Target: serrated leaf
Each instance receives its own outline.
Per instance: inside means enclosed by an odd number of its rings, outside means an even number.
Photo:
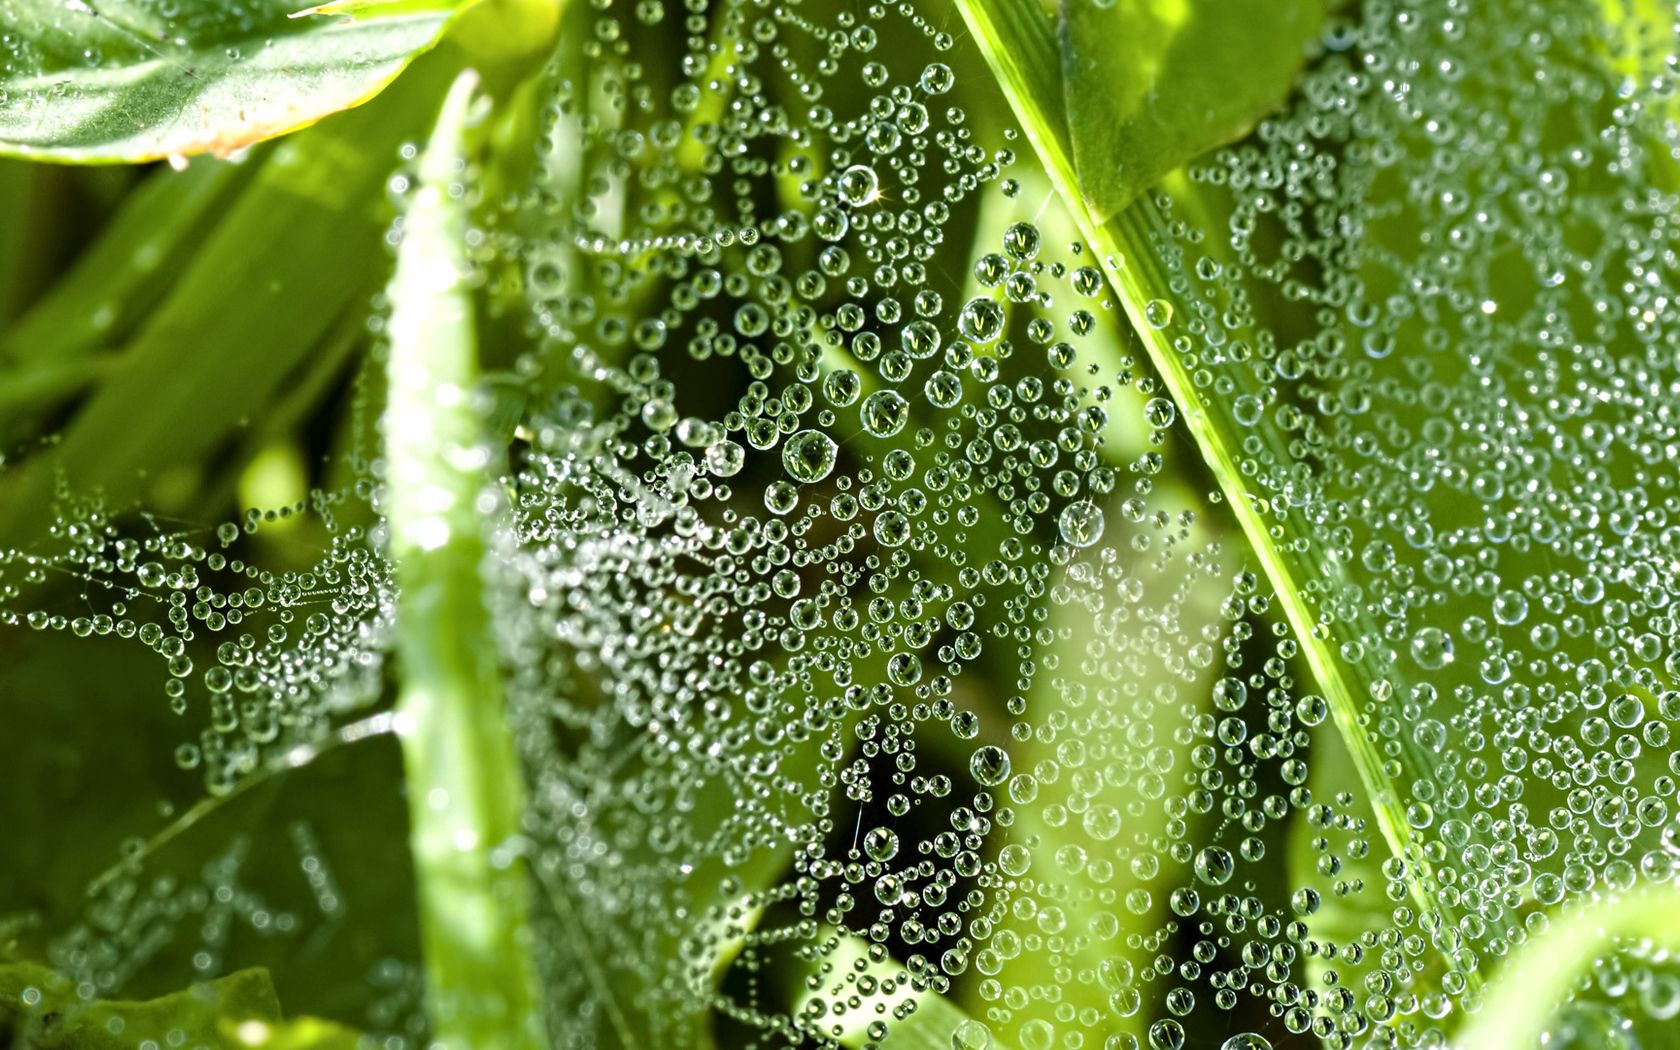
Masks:
[[[1074,166],[1092,217],[1100,223],[1119,213],[1142,191],[1197,154],[1241,137],[1287,95],[1322,23],[1325,0],[1064,0],[1061,10],[1062,72]]]
[[[226,155],[368,101],[436,41],[461,3],[407,4],[380,17],[356,19],[296,18],[293,0],[265,0],[254,7],[195,0],[176,5],[172,18],[123,0],[0,0],[0,22],[9,29],[0,86],[0,153],[61,162],[135,162],[207,152]]]

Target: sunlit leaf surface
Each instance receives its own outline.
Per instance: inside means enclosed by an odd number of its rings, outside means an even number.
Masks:
[[[299,9],[287,0],[230,3],[208,0],[163,5],[130,0],[7,0],[0,7],[0,24],[7,29],[0,50],[0,153],[58,161],[132,162],[208,152],[224,156],[367,101],[438,38],[458,3],[411,5],[377,18],[288,17]]]

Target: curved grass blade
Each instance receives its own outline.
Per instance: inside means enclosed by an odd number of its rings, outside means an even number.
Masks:
[[[465,132],[477,76],[469,71],[456,79],[420,164],[418,189],[404,219],[404,236],[390,290],[389,401],[384,420],[387,467],[386,511],[400,587],[398,606],[400,679],[398,721],[409,785],[411,832],[428,988],[428,1006],[437,1043],[453,1048],[541,1048],[545,1041],[528,927],[526,870],[518,852],[524,786],[504,708],[491,621],[483,592],[486,539],[481,532],[489,457],[471,390],[477,363],[466,238],[468,217],[463,191]]]
[[[1480,1011],[1473,1015],[1454,1042],[1462,1050],[1509,1050],[1541,1046],[1555,1006],[1567,1002],[1573,985],[1619,942],[1646,939],[1668,948],[1680,947],[1680,898],[1672,884],[1645,884],[1620,899],[1599,901],[1558,920],[1519,950],[1490,986]]]

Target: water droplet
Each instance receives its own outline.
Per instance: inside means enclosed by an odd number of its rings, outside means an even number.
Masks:
[[[1208,846],[1197,852],[1194,862],[1194,869],[1198,878],[1211,885],[1220,886],[1229,881],[1234,872],[1234,860],[1229,851],[1217,846]]]
[[[1440,670],[1453,660],[1453,643],[1450,637],[1438,627],[1431,626],[1420,629],[1413,637],[1410,648],[1414,660],[1425,670]]]
[[[996,340],[1003,332],[1005,320],[1004,310],[998,302],[987,297],[972,298],[963,308],[958,319],[958,326],[965,338],[983,344]]]
[[[891,860],[897,855],[899,848],[899,840],[897,834],[890,829],[883,827],[875,827],[866,832],[863,838],[863,848],[866,855],[872,860],[883,863]]]
[[[891,437],[901,432],[909,420],[909,403],[895,391],[883,390],[873,394],[864,400],[860,412],[861,423],[868,433],[881,438]]]
[[[1058,517],[1058,530],[1063,540],[1074,547],[1085,548],[1095,545],[1102,537],[1105,525],[1104,513],[1096,504],[1089,500],[1080,500],[1066,506]]]
[[[981,1022],[971,1018],[965,1018],[954,1029],[951,1038],[951,1050],[991,1050],[993,1045],[991,1031]]]
[[[1176,417],[1176,408],[1172,401],[1163,397],[1150,398],[1144,409],[1144,420],[1152,427],[1159,429],[1164,429],[1171,426]]]
[[[991,787],[999,785],[1008,779],[1011,767],[1009,755],[1002,748],[992,745],[987,745],[976,749],[970,760],[970,772],[976,782],[983,787]]]
[[[841,200],[850,206],[859,207],[875,202],[879,194],[879,181],[875,169],[865,165],[853,165],[841,173],[838,182],[838,189]]]
[[[1038,228],[1029,222],[1017,222],[1008,227],[1003,238],[1003,246],[1006,253],[1017,260],[1031,260],[1038,252],[1041,243]]]
[[[787,439],[782,448],[782,462],[788,474],[796,481],[807,484],[821,481],[828,476],[834,467],[837,456],[837,445],[826,433],[811,428],[797,432]]]

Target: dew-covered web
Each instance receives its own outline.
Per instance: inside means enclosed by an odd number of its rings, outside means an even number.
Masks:
[[[549,71],[532,181],[494,206],[475,240],[485,271],[520,274],[529,348],[513,368],[525,407],[512,434],[488,577],[525,773],[538,948],[557,1047],[890,1046],[901,1029],[962,1050],[1444,1045],[1499,961],[1561,908],[1674,876],[1675,538],[1675,145],[1668,40],[1637,34],[1630,16],[1570,5],[1365,2],[1332,20],[1286,110],[1123,215],[1149,253],[1101,261],[1085,246],[952,14],[906,5],[640,3],[577,9]],[[130,638],[160,655],[165,701],[185,719],[175,758],[219,797],[378,726],[396,595],[381,530],[334,520],[345,505],[378,505],[378,455],[367,450],[356,490],[313,497],[331,535],[311,569],[272,572],[224,552],[264,525],[259,514],[201,534],[67,501],[52,534],[0,557],[0,615],[17,628]],[[137,854],[55,946],[54,962],[108,992],[121,987],[159,927],[213,945],[231,923],[288,935],[311,921],[241,892],[237,841],[194,887],[148,881]],[[1557,1039],[1642,1031],[1680,1012],[1680,978],[1646,952],[1624,950],[1556,1023]],[[1159,295],[1140,310],[1202,402],[1186,421],[1104,278],[1102,264],[1147,272]],[[413,972],[397,962],[370,980],[365,1026],[421,1046]],[[303,824],[290,832],[320,920],[352,896]],[[1265,534],[1244,534],[1220,489],[1249,499]],[[74,580],[77,612],[35,602],[59,577]],[[1202,464],[1209,440],[1229,451],[1236,488]],[[1309,670],[1303,644],[1329,655],[1337,687]]]

